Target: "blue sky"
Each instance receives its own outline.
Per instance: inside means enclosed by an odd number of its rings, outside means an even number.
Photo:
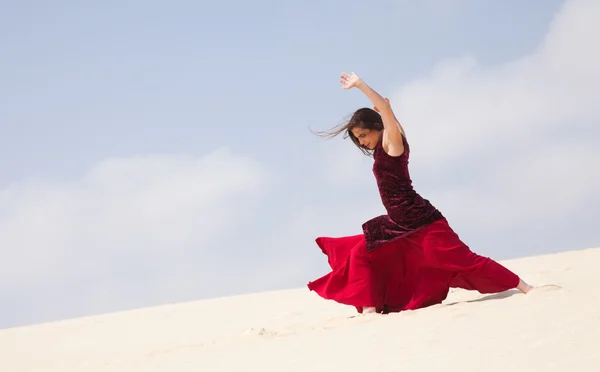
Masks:
[[[441,209],[460,236],[478,253],[502,259],[599,246],[600,240],[595,224],[600,215],[598,163],[600,54],[593,46],[600,30],[594,19],[600,15],[599,4],[591,0],[522,2],[428,1],[319,2],[173,2],[109,1],[91,4],[23,1],[5,5],[0,18],[0,100],[0,157],[0,276],[0,328],[160,304],[259,291],[299,287],[328,271],[326,260],[314,243],[314,237],[359,233],[362,222],[383,212],[368,159],[342,138],[324,141],[308,131],[331,128],[368,101],[358,92],[341,90],[337,76],[343,71],[354,71],[390,99],[411,141],[411,169],[416,189]]]

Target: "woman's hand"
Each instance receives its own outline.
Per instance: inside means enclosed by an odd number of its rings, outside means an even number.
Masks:
[[[350,89],[356,87],[358,87],[363,83],[361,78],[353,72],[354,73],[350,74],[343,72],[340,77],[340,81],[343,85],[344,90],[345,89]]]
[[[356,87],[368,97],[374,107],[373,109],[381,115],[384,131],[383,136],[384,144],[384,149],[389,155],[394,157],[402,155],[404,151],[404,141],[403,143],[404,130],[393,112],[389,99],[383,97],[374,90],[357,75],[354,73],[350,74],[346,73],[342,73],[340,77],[340,81],[343,85],[343,89],[350,89]]]

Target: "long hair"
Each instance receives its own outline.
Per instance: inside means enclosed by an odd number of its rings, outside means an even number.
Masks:
[[[357,110],[353,113],[349,120],[330,129],[331,130],[325,131],[315,132],[311,130],[316,135],[329,139],[333,138],[344,132],[343,138],[350,138],[355,145],[367,156],[372,156],[373,151],[362,146],[357,138],[353,134],[352,129],[359,128],[379,131],[383,130],[383,122],[379,113],[373,109],[364,107]]]

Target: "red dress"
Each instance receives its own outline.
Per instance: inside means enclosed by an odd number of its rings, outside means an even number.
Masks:
[[[315,241],[327,258],[332,271],[322,277],[308,283],[308,288],[326,299],[353,306],[361,313],[363,307],[376,307],[378,312],[398,312],[404,310],[412,310],[441,303],[446,297],[451,286],[487,293],[493,293],[515,288],[519,281],[518,276],[493,260],[473,253],[451,228],[442,214],[427,200],[421,197],[413,188],[408,169],[409,146],[404,136],[404,154],[394,158],[384,151],[380,140],[374,152],[374,163],[373,168],[383,205],[388,213],[374,218],[364,223],[362,234],[343,237],[319,237]]]

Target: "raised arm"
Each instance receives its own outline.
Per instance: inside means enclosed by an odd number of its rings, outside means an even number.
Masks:
[[[384,130],[384,134],[383,141],[384,147],[387,153],[392,156],[399,156],[403,154],[404,150],[404,144],[402,136],[406,136],[404,130],[400,123],[394,114],[389,100],[384,98],[367,84],[356,74],[343,73],[339,79],[342,84],[344,89],[350,89],[356,87],[366,95],[373,105],[375,110],[381,114]]]

